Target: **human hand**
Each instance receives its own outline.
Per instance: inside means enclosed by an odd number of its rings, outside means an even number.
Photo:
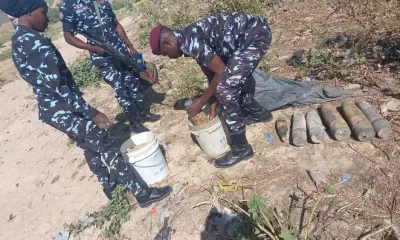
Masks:
[[[216,117],[216,110],[217,104],[215,101],[212,105],[211,103],[210,110],[210,112],[209,119],[212,120]]]
[[[105,130],[109,128],[111,124],[111,123],[105,114],[104,114],[100,112],[93,118],[93,122],[101,129],[105,129]]]
[[[205,100],[204,102],[201,98],[198,98],[193,101],[193,102],[189,107],[187,110],[189,117],[193,117],[201,111],[202,111],[203,108],[205,104]]]

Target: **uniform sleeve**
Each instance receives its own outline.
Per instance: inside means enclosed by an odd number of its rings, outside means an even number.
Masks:
[[[62,23],[63,27],[62,27],[64,32],[74,32],[76,29],[76,18],[72,3],[70,2],[72,1],[63,1],[63,3],[59,9],[59,18]]]
[[[93,119],[98,112],[95,108],[86,103],[82,97],[70,89],[67,84],[62,84],[63,82],[62,76],[57,62],[61,60],[57,56],[53,48],[45,43],[43,40],[36,40],[34,43],[34,47],[24,51],[24,45],[17,49],[17,53],[15,53],[16,65],[20,74],[24,79],[26,81],[32,85],[37,96],[39,107],[44,110],[52,109],[76,112],[80,113],[89,119]],[[22,57],[18,58],[18,50],[21,54]]]
[[[210,64],[213,58],[217,55],[213,49],[206,43],[203,38],[198,37],[196,38],[191,38],[189,43],[187,44],[190,55],[197,60],[197,61],[200,65],[208,67]]]

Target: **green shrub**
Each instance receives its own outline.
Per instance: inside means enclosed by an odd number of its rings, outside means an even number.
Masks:
[[[195,70],[196,69],[189,69],[189,70],[185,72],[185,73],[178,77],[179,81],[179,86],[178,84],[177,90],[174,94],[174,98],[176,99],[180,99],[188,97],[192,97],[196,96],[200,94],[204,91],[205,88],[203,79],[203,75]]]
[[[228,12],[239,11],[247,13],[252,14],[263,16],[264,16],[267,8],[277,3],[277,0],[205,0],[208,5],[211,14],[214,14],[224,12]]]
[[[57,8],[49,8],[47,15],[50,22],[51,23],[55,23],[59,21],[59,9]]]
[[[366,29],[381,29],[386,28],[390,30],[400,30],[400,1],[396,0],[377,1],[365,0],[354,0],[350,1],[346,0],[334,0],[330,1],[332,8],[335,9],[335,12],[344,11],[348,15],[355,20]]]
[[[12,49],[10,48],[11,49],[4,50],[4,51],[0,53],[0,61],[3,61],[11,58],[12,56]]]
[[[148,42],[148,37],[151,30],[156,25],[160,24],[174,28],[179,28],[184,27],[202,18],[207,16],[206,5],[202,2],[198,2],[191,0],[187,1],[179,0],[162,0],[158,1],[154,0],[149,0],[143,4],[139,5],[139,9],[142,16],[142,21],[140,25],[141,31],[139,36],[140,38],[140,43],[142,47],[146,47]]]
[[[92,66],[91,61],[89,56],[86,56],[86,57],[80,60],[73,65],[70,69],[74,79],[77,84],[80,88],[84,88],[90,86],[94,84],[99,84],[102,80],[102,76],[98,68]]]
[[[116,10],[125,9],[129,10],[132,9],[134,3],[138,2],[140,0],[114,0],[112,3],[113,10],[118,11]]]

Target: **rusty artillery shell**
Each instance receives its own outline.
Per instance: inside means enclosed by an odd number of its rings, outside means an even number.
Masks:
[[[307,140],[306,125],[306,121],[303,113],[297,111],[295,112],[294,113],[292,119],[292,140],[294,145],[297,146],[302,146],[306,144]]]
[[[276,130],[278,135],[282,142],[284,142],[288,140],[288,127],[286,122],[284,118],[280,117],[276,120]]]
[[[307,127],[308,133],[312,142],[315,143],[320,143],[324,141],[325,139],[325,133],[323,125],[320,117],[317,111],[318,110],[312,110],[307,113],[306,120]]]
[[[372,125],[375,131],[380,138],[387,138],[392,132],[391,128],[387,120],[382,117],[375,108],[365,101],[357,101],[356,104],[364,114],[369,121]]]
[[[369,141],[373,139],[375,135],[375,131],[373,127],[361,110],[355,105],[353,101],[349,100],[345,100],[342,104],[343,110],[345,117],[349,124],[351,128],[351,129],[358,140],[363,142],[365,141]]]
[[[351,131],[346,122],[342,117],[335,107],[332,106],[328,103],[326,103],[321,105],[321,111],[323,118],[325,122],[328,127],[331,134],[336,140],[345,140],[349,138],[351,134]]]

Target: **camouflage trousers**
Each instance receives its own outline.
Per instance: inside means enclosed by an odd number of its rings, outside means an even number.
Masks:
[[[58,128],[57,129],[65,133],[84,151],[84,155],[91,171],[95,174],[105,190],[109,189],[113,189],[116,185],[121,184],[136,194],[141,190],[143,183],[139,181],[132,169],[125,162],[118,147],[108,135],[107,131],[101,129],[96,126],[93,121],[77,116],[68,116],[71,118],[75,118],[74,123],[78,123],[83,126],[90,126],[86,129],[92,129],[88,132],[82,133],[78,135],[72,135],[68,131]],[[103,157],[104,163],[102,160]]]
[[[271,32],[269,27],[266,23],[265,25],[256,30],[259,32],[257,36],[255,36],[253,42],[245,49],[238,50],[233,56],[226,61],[226,66],[225,71],[217,87],[216,94],[215,94],[218,102],[222,107],[222,113],[225,119],[230,134],[239,134],[245,132],[245,126],[241,109],[241,104],[245,103],[252,95],[245,93],[244,86],[246,82],[251,76],[253,72],[267,51],[271,43]]]
[[[143,97],[141,91],[141,86],[139,78],[139,74],[135,72],[127,70],[121,70],[112,63],[109,63],[104,66],[100,67],[101,73],[106,83],[110,85],[115,91],[115,96],[117,99],[119,104],[125,113],[129,112],[130,106],[136,102],[143,102]]]

